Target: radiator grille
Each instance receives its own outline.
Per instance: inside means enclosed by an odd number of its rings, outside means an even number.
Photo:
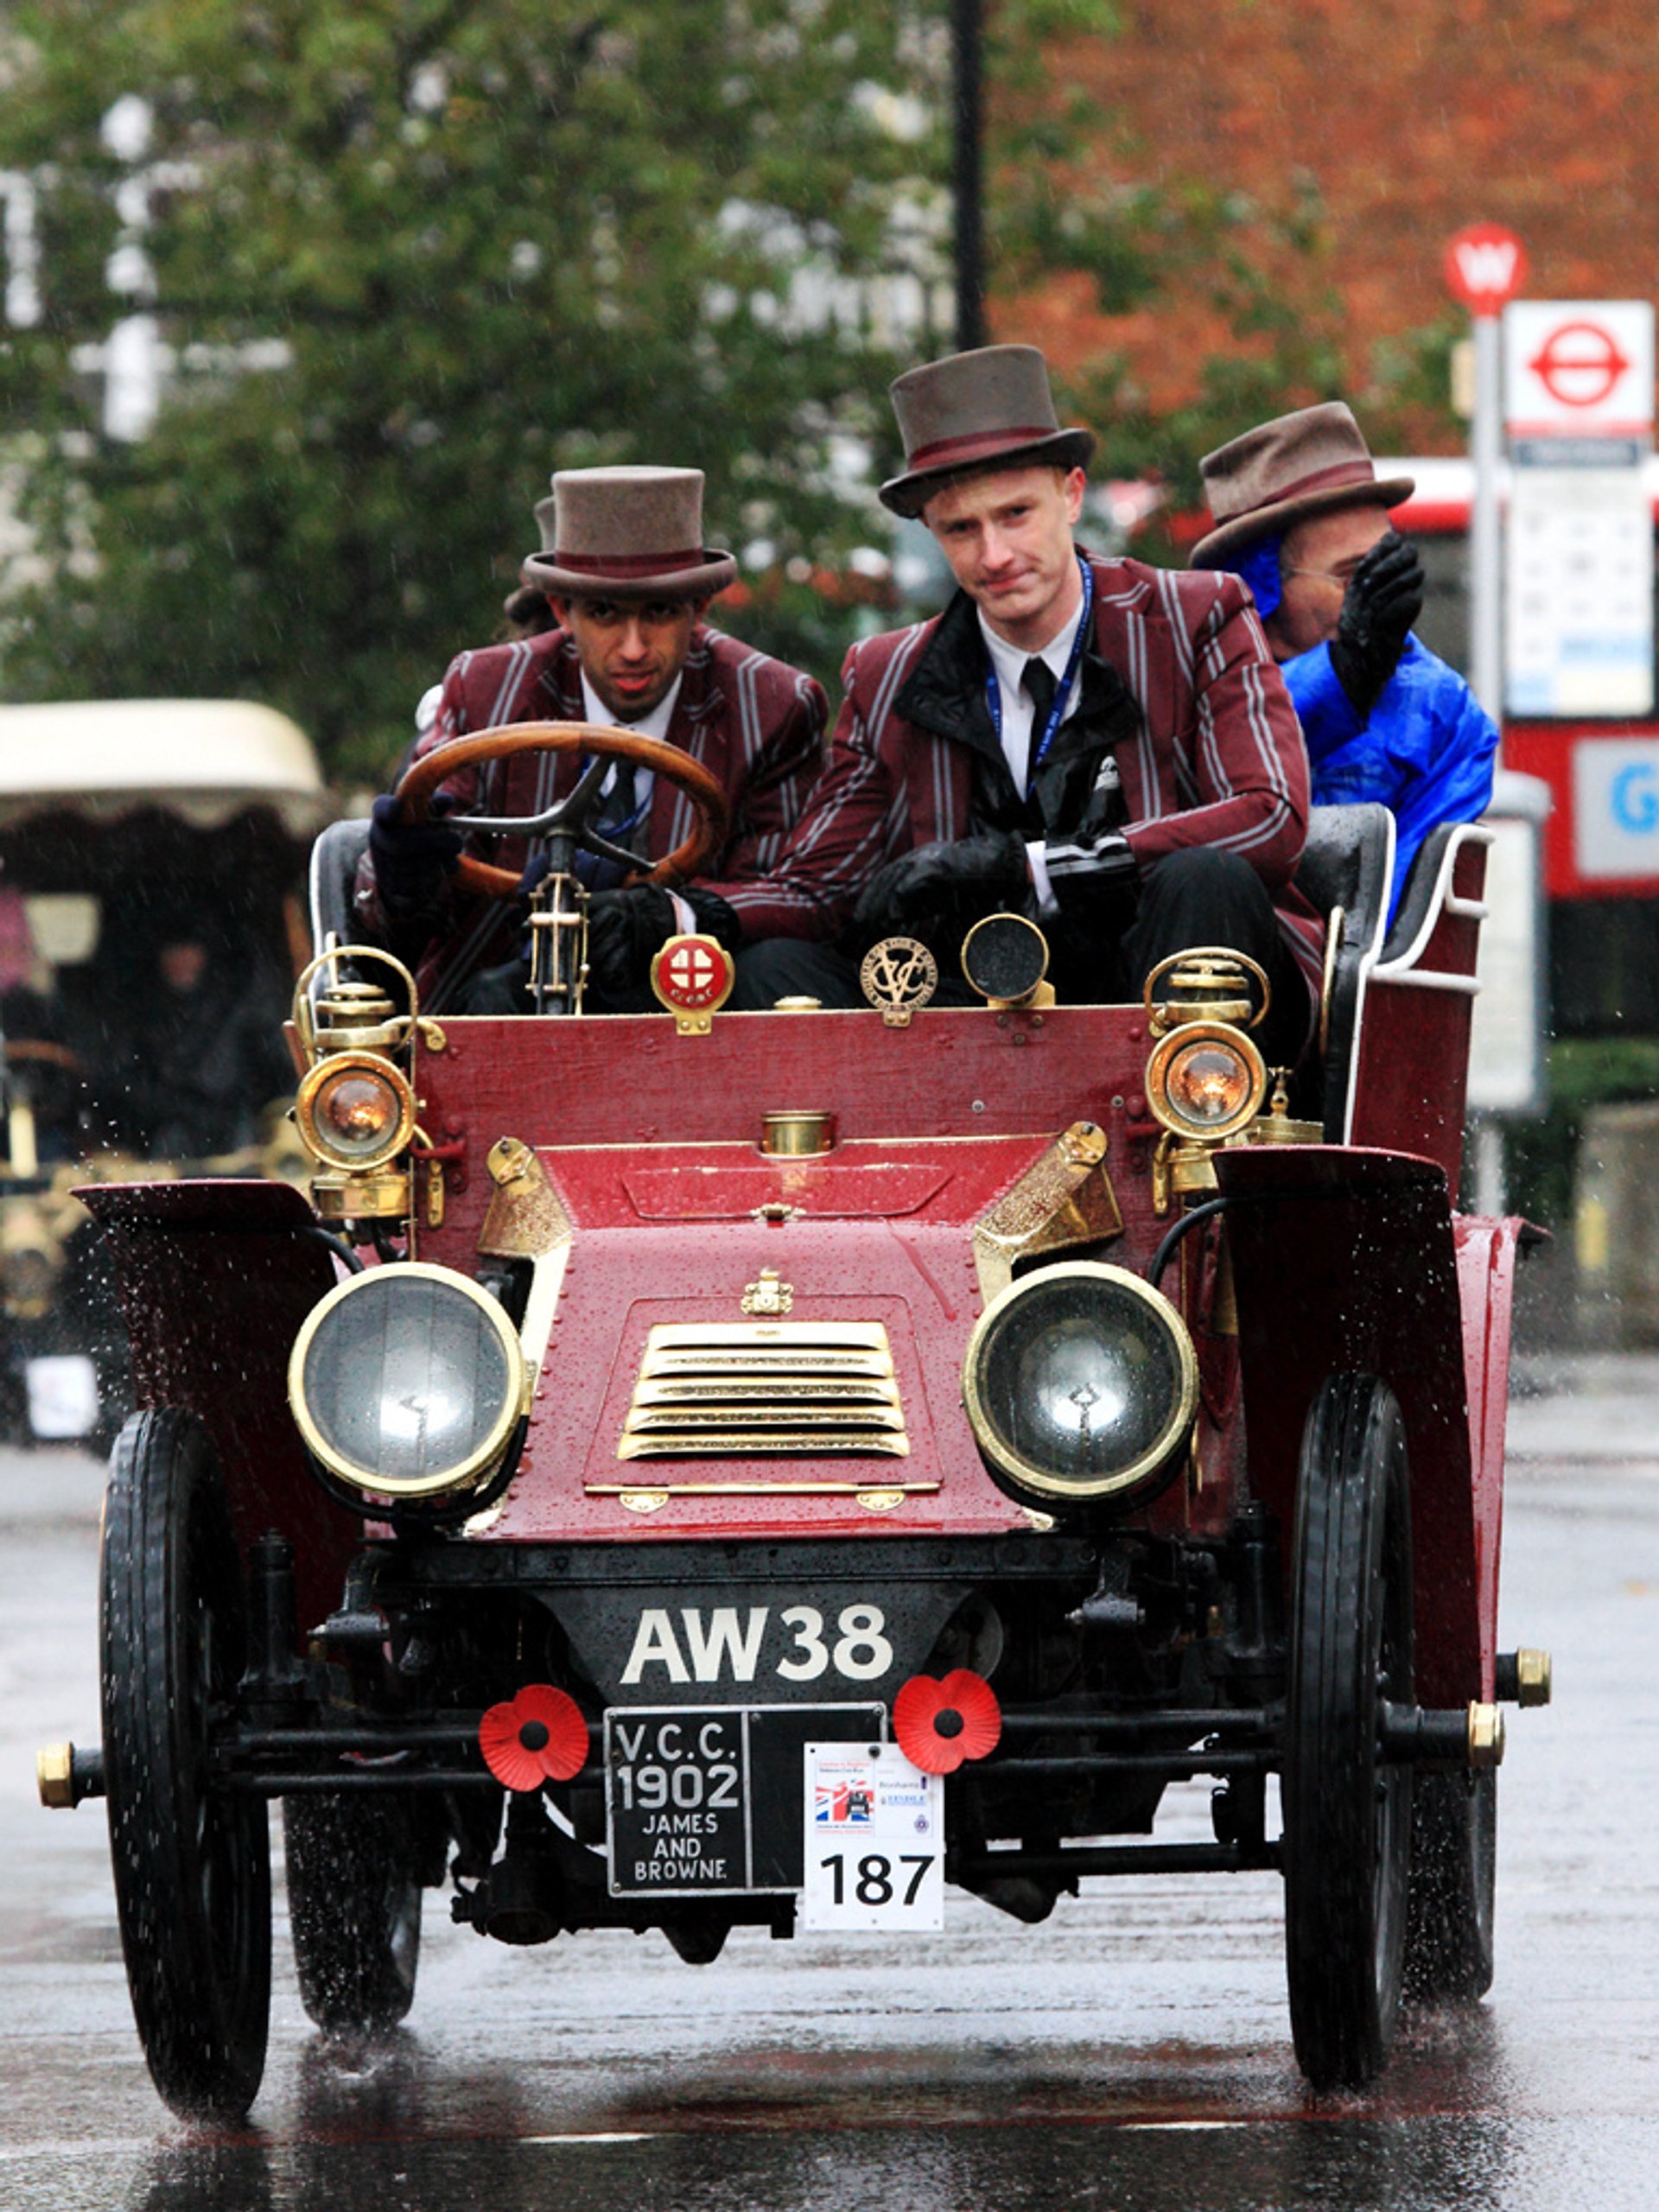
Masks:
[[[906,1456],[910,1448],[887,1333],[880,1324],[780,1321],[712,1325],[658,1324],[649,1335],[617,1456],[621,1459],[691,1455],[749,1456],[782,1454]]]

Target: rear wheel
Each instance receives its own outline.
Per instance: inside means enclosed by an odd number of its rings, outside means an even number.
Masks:
[[[408,1808],[397,1796],[344,1792],[288,1798],[283,1808],[288,1902],[298,1983],[305,2011],[319,2027],[335,2033],[371,2033],[391,2028],[406,2015],[413,2000],[418,1961],[422,1904],[413,1827]]]
[[[102,1707],[109,1824],[118,1916],[134,2015],[153,2079],[168,2104],[185,2116],[241,2119],[262,2080],[269,2018],[270,1901],[267,1808],[262,1800],[229,1787],[215,1756],[233,1724],[237,1686],[243,1670],[245,1624],[240,1560],[212,1445],[194,1415],[165,1408],[134,1414],[117,1440],[105,1505],[102,1560]]]
[[[1493,1980],[1497,1774],[1488,1769],[1476,1775],[1425,1773],[1415,1777],[1405,1975],[1407,1999],[1423,2003],[1472,2002],[1484,1995]]]
[[[1391,1391],[1375,1377],[1345,1375],[1329,1377],[1317,1395],[1305,1429],[1300,1473],[1293,1593],[1294,1611],[1283,1776],[1287,1957],[1291,2019],[1298,2063],[1315,2088],[1365,2086],[1385,2063],[1401,1998],[1412,1817],[1412,1770],[1383,1764],[1377,1756],[1380,1701],[1413,1701],[1412,1587],[1408,1474],[1403,1422]]]

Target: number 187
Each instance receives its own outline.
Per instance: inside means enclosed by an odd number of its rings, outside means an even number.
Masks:
[[[872,1853],[858,1859],[853,1891],[856,1902],[868,1907],[880,1907],[895,1902],[893,1862],[885,1855]],[[899,1903],[906,1909],[913,1904],[928,1870],[935,1862],[932,1853],[901,1855],[898,1866],[913,1868]],[[846,1900],[847,1866],[843,1854],[837,1853],[820,1860],[820,1866],[830,1873],[834,1904],[840,1907]]]

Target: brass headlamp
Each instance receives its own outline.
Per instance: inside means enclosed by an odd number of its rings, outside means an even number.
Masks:
[[[407,1147],[414,1131],[416,1109],[408,1080],[393,1063],[365,1051],[337,1053],[313,1066],[302,1081],[295,1104],[296,1125],[303,1145],[323,1166],[359,1181],[388,1166]]]
[[[1146,1094],[1149,1110],[1165,1128],[1154,1164],[1154,1202],[1158,1214],[1166,1211],[1172,1192],[1183,1198],[1216,1189],[1214,1148],[1239,1138],[1260,1114],[1268,1090],[1268,1073],[1261,1052],[1245,1031],[1265,1018],[1272,997],[1267,976],[1256,963],[1224,947],[1198,947],[1174,955],[1158,964],[1146,980],[1144,1002],[1154,1045],[1146,1068]]]
[[[1018,1277],[988,1304],[970,1336],[963,1366],[963,1402],[978,1446],[995,1479],[1016,1495],[1083,1504],[1130,1501],[1160,1485],[1174,1470],[1191,1435],[1198,1395],[1197,1358],[1189,1332],[1175,1307],[1160,1292],[1128,1270],[1093,1261],[1065,1261]]]
[[[404,1155],[416,1135],[413,1064],[418,1043],[439,1049],[444,1040],[437,1024],[421,1019],[415,979],[402,962],[377,947],[332,946],[307,966],[296,988],[291,1033],[304,1066],[294,1110],[298,1138],[320,1166],[311,1181],[318,1216],[329,1222],[408,1220],[413,1208],[410,1170]],[[399,982],[409,1011],[401,1013],[390,990],[359,972],[364,965],[380,968]]]
[[[1171,1031],[1158,1041],[1147,1064],[1146,1087],[1149,1110],[1178,1141],[1213,1146],[1238,1135],[1258,1115],[1268,1091],[1268,1072],[1261,1053],[1246,1033],[1222,1021],[1198,1021]]]
[[[310,1313],[296,1341],[288,1370],[290,1402],[301,1435],[332,1480],[365,1498],[435,1502],[479,1491],[501,1469],[528,1406],[528,1373],[516,1332],[500,1304],[471,1280],[448,1268],[411,1262],[367,1269],[335,1286]]]

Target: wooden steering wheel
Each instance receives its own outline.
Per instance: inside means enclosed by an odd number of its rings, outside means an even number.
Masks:
[[[428,818],[430,800],[437,787],[459,770],[530,752],[592,755],[572,791],[538,815],[512,817],[453,813],[446,818],[459,828],[485,834],[535,836],[567,830],[583,849],[632,869],[632,880],[672,887],[701,873],[724,845],[729,830],[730,809],[724,790],[712,772],[677,747],[619,728],[575,722],[535,721],[493,728],[450,739],[411,765],[397,785],[400,819],[413,823]],[[607,765],[625,759],[665,778],[686,795],[696,817],[689,836],[652,866],[590,827]],[[462,854],[457,880],[474,893],[502,898],[516,895],[521,884],[518,872]]]

